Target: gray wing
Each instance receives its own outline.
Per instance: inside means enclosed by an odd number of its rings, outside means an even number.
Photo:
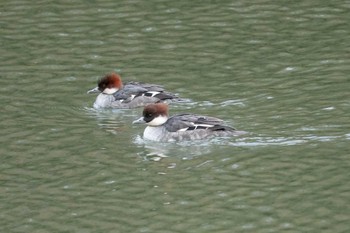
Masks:
[[[135,86],[142,87],[142,88],[147,90],[148,91],[160,91],[158,92],[164,91],[164,90],[163,86],[155,84],[144,83],[140,82],[130,81],[132,82],[128,82],[124,84],[125,87],[130,86]]]
[[[113,95],[115,98],[115,100],[127,100],[131,98],[131,95],[129,93],[122,89],[123,90],[120,90],[113,94]]]
[[[171,132],[193,130],[200,129],[215,130],[213,131],[222,130],[233,130],[235,129],[228,126],[223,125],[223,120],[213,117],[199,115],[187,114],[181,114],[179,115],[175,115],[169,118],[166,125],[166,129]]]
[[[152,86],[153,88],[148,89],[142,86],[129,84],[124,86],[124,88],[120,90],[113,94],[116,100],[121,100],[125,103],[130,101],[137,97],[141,97],[150,98],[154,97],[154,100],[150,102],[155,102],[158,100],[174,99],[177,98],[174,94],[162,91],[164,90],[159,88],[156,85]]]
[[[123,89],[120,90],[113,94],[115,98],[115,100],[119,100],[128,101],[132,100],[135,96],[139,95],[148,91],[147,89],[141,86],[129,84],[127,85],[125,85]]]

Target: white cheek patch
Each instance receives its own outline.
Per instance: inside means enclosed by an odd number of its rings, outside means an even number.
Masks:
[[[109,94],[109,95],[113,94],[119,90],[118,88],[105,88],[103,92],[105,94]]]
[[[159,116],[155,118],[151,121],[147,123],[147,125],[152,126],[159,126],[164,124],[168,119],[168,117],[164,116]]]

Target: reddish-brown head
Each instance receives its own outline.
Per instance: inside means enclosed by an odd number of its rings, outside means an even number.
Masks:
[[[98,89],[102,92],[108,94],[112,94],[117,91],[121,89],[123,86],[121,78],[118,74],[114,73],[110,73],[101,78],[98,82]]]
[[[168,118],[168,105],[164,103],[158,103],[154,104],[150,104],[145,107],[143,111],[143,120],[150,125],[152,125],[156,126],[165,123]]]

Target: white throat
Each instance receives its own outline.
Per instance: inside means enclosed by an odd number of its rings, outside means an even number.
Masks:
[[[149,126],[159,126],[164,124],[168,119],[168,117],[166,116],[161,115],[155,118],[151,121],[146,124]]]
[[[109,94],[109,95],[113,94],[119,90],[118,88],[105,88],[103,92],[105,94]]]

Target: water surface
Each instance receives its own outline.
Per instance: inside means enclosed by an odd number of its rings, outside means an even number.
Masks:
[[[0,7],[1,77],[0,82],[2,114],[0,148],[1,159],[0,170],[0,223],[2,232],[348,232],[350,212],[349,164],[350,114],[349,84],[350,50],[349,41],[350,3],[346,1],[321,1],[198,1],[184,2],[160,0],[154,1],[44,1],[37,2],[15,0],[2,3]],[[220,117],[230,125],[250,133],[242,137],[187,143],[150,143],[142,139],[143,126],[130,124],[141,115],[141,109],[97,111],[91,108],[95,97],[85,92],[96,85],[97,78],[111,71],[119,72],[125,80],[145,81],[160,84],[183,97],[191,99],[191,103],[171,105],[171,113],[190,112]]]

